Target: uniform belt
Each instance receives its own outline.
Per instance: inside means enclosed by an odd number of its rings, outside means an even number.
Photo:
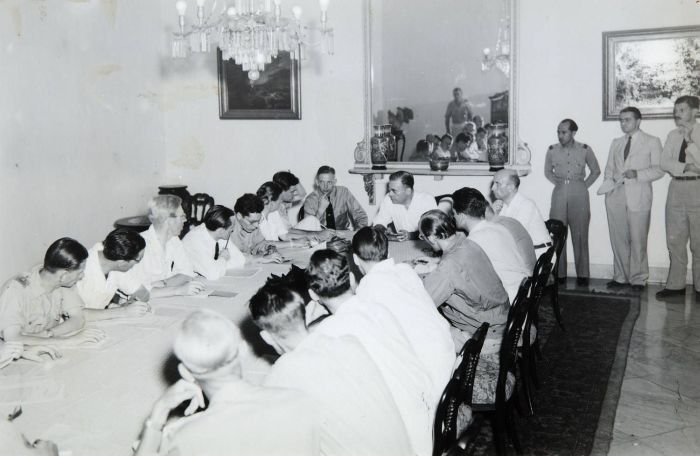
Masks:
[[[540,249],[538,248],[548,247],[552,246],[552,242],[545,242],[547,243],[537,244],[539,245],[534,245],[534,249]]]
[[[568,185],[573,182],[583,182],[583,179],[564,179],[563,182],[566,185]]]
[[[673,179],[676,180],[681,180],[685,181],[694,180],[699,180],[700,178],[700,176],[674,176]]]

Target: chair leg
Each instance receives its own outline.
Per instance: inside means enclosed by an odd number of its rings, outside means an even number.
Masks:
[[[518,436],[514,418],[513,413],[512,407],[509,407],[506,416],[506,430],[509,438],[514,446],[515,450],[518,455],[522,455],[523,453],[522,447]]]
[[[552,307],[558,324],[562,331],[566,331],[562,321],[561,313],[558,298],[558,284],[555,280],[554,286],[552,287],[551,294],[550,298]]]
[[[529,417],[534,415],[533,398],[533,385],[532,372],[530,368],[531,364],[530,358],[531,354],[524,354],[524,356],[519,360],[522,386],[522,394],[525,406],[525,411],[519,406],[520,402],[517,397],[514,399],[520,415]]]
[[[493,436],[494,442],[496,449],[497,454],[502,456],[506,454],[506,421],[505,416],[499,416],[498,411],[493,418]]]

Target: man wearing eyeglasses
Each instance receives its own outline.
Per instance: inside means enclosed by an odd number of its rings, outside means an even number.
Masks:
[[[316,410],[308,397],[299,391],[250,385],[242,379],[242,360],[247,348],[238,328],[227,318],[211,310],[198,310],[186,319],[176,336],[173,350],[180,362],[178,369],[182,378],[168,389],[156,402],[145,424],[136,455],[175,454],[297,455],[319,455],[319,436],[316,418]],[[188,402],[184,417],[168,424],[168,416],[172,410]],[[199,408],[204,408],[204,393],[210,401],[205,410],[194,413]],[[270,430],[274,430],[274,436],[270,436]]]
[[[319,167],[315,180],[316,189],[307,196],[303,208],[306,216],[315,216],[327,229],[348,230],[353,228],[357,229],[367,226],[368,221],[367,214],[357,200],[346,187],[336,185],[336,176],[334,167],[324,166]]]
[[[277,263],[283,262],[283,259],[277,250],[276,247],[266,240],[260,229],[260,224],[264,207],[264,201],[259,197],[250,193],[246,193],[237,200],[234,206],[235,217],[236,223],[230,235],[230,239],[241,252],[247,255],[262,257],[262,262]]]

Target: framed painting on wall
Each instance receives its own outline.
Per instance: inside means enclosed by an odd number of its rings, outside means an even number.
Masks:
[[[289,52],[281,52],[260,72],[258,80],[252,80],[248,77],[248,73],[232,60],[223,60],[221,50],[217,49],[220,110],[220,119],[301,119],[300,90],[300,62],[291,58]]]
[[[607,32],[603,32],[603,120],[617,120],[621,109],[627,106],[634,106],[640,109],[644,118],[672,118],[674,100],[683,95],[699,95],[700,88],[700,26],[678,27]]]

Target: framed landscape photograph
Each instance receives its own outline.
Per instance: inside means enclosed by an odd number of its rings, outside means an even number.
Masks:
[[[220,109],[220,119],[301,119],[300,94],[300,65],[298,60],[291,59],[289,52],[280,52],[276,58],[261,71],[258,79],[253,81],[241,67],[232,60],[223,60],[220,48],[217,52],[219,87]]]
[[[674,100],[683,95],[700,95],[700,26],[603,32],[603,120],[618,120],[620,110],[627,106],[635,106],[640,109],[644,118],[672,118]]]

